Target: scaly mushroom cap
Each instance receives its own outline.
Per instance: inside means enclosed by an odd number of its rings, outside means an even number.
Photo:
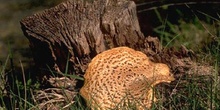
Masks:
[[[126,47],[117,47],[119,48],[114,48],[103,52],[94,57],[88,67],[84,76],[85,81],[83,86],[80,91],[81,96],[87,101],[87,105],[93,109],[103,110],[110,109],[119,109],[128,104],[132,104],[139,110],[143,109],[150,108],[152,103],[155,99],[153,96],[153,92],[152,87],[157,84],[163,82],[170,82],[174,80],[174,77],[170,73],[170,71],[167,65],[160,63],[155,63],[151,62],[147,56],[143,53],[139,51],[136,51],[130,48]]]

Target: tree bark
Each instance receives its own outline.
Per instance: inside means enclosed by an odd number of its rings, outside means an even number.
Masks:
[[[195,55],[189,50],[188,50],[183,46],[179,52],[169,49],[164,49],[163,50],[158,38],[149,36],[145,38],[140,29],[136,10],[136,6],[134,2],[125,0],[71,0],[62,3],[57,6],[52,8],[25,18],[20,22],[22,30],[26,37],[28,38],[35,62],[41,74],[39,74],[40,77],[52,75],[50,71],[54,71],[57,73],[62,73],[66,72],[69,74],[83,75],[86,69],[88,64],[93,57],[99,53],[113,47],[124,46],[130,47],[137,50],[140,50],[146,54],[155,62],[160,62],[168,64],[172,71],[180,73],[184,73],[190,69],[194,63],[188,57]],[[51,78],[47,81],[54,87],[62,89],[56,90],[58,95],[63,88],[67,89],[65,94],[70,94],[67,98],[71,100],[76,93],[71,91],[82,86],[82,84],[77,86],[74,79],[70,78],[61,78]],[[43,98],[39,97],[37,100],[41,100]],[[41,93],[44,94],[49,91],[46,91]],[[45,101],[41,101],[44,105]],[[70,89],[71,93],[68,93]],[[45,99],[49,99],[46,96]],[[53,92],[54,88],[52,88]]]
[[[99,0],[89,1],[77,0],[72,1],[67,1],[62,3],[57,6],[52,8],[25,18],[20,21],[23,32],[28,39],[30,43],[30,47],[32,50],[34,59],[39,68],[48,70],[48,67],[53,70],[57,72],[65,72],[67,65],[68,67],[68,74],[83,74],[88,64],[93,57],[97,54],[107,49],[120,46],[126,46],[137,49],[143,46],[144,37],[139,27],[138,19],[136,13],[136,6],[134,2],[130,1],[125,1]]]

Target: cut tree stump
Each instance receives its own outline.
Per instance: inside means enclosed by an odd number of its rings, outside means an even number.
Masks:
[[[168,64],[172,70],[183,72],[183,68],[188,68],[182,60],[183,57],[189,57],[189,51],[183,48],[181,52],[176,52],[172,50],[162,50],[162,47],[158,38],[149,36],[145,38],[140,29],[136,11],[136,5],[133,1],[121,0],[93,0],[89,1],[79,0],[71,0],[62,3],[52,8],[25,18],[21,20],[21,27],[26,37],[28,38],[35,62],[38,70],[41,70],[38,77],[51,76],[51,71],[55,71],[55,73],[63,73],[67,71],[68,74],[83,75],[86,69],[88,64],[94,56],[101,52],[114,47],[125,46],[141,51],[148,55],[154,62],[160,62]]]
[[[22,30],[26,37],[28,38],[36,65],[40,73],[38,77],[42,78],[46,75],[47,80],[53,88],[49,88],[38,92],[36,98],[39,102],[43,102],[39,105],[41,110],[49,107],[52,99],[48,99],[48,96],[55,99],[52,100],[61,104],[60,99],[65,103],[63,109],[67,107],[65,105],[69,105],[69,102],[65,102],[66,99],[70,100],[72,105],[73,101],[72,101],[77,92],[78,88],[76,82],[74,78],[64,77],[61,74],[67,72],[67,74],[83,75],[86,69],[88,64],[94,56],[101,52],[111,48],[122,46],[126,46],[143,52],[147,55],[155,62],[160,62],[168,64],[172,71],[173,72],[183,73],[192,67],[193,63],[190,57],[193,53],[185,48],[184,45],[179,52],[169,49],[163,49],[157,37],[145,37],[140,30],[139,24],[136,11],[136,6],[133,1],[121,0],[71,0],[62,3],[52,8],[25,18],[20,22]],[[54,96],[59,96],[62,94],[69,94],[57,98]],[[52,75],[51,71],[55,71]],[[63,93],[63,87],[65,90]],[[53,94],[46,92],[52,92]]]
[[[97,54],[107,49],[120,46],[127,46],[136,49],[138,49],[143,46],[144,36],[140,30],[137,16],[136,11],[136,7],[135,3],[131,1],[121,0],[116,1],[108,0],[98,0],[90,1],[76,0],[72,0],[61,3],[57,6],[52,8],[25,18],[20,21],[23,32],[28,39],[30,43],[30,47],[32,50],[34,59],[36,64],[39,68],[44,70],[49,68],[57,72],[65,72],[67,61],[69,62],[68,67],[68,73],[77,74],[83,74],[88,64],[93,57]]]

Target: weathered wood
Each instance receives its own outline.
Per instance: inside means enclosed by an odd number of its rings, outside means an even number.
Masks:
[[[36,64],[41,68],[46,68],[48,67],[58,72],[64,72],[66,67],[66,62],[69,61],[69,73],[73,73],[80,74],[84,72],[86,68],[87,64],[96,54],[101,52],[109,48],[125,45],[132,48],[138,48],[143,45],[144,37],[140,30],[138,20],[136,14],[136,6],[134,2],[130,1],[120,0],[122,1],[102,0],[95,0],[90,2],[81,0],[73,0],[62,3],[55,7],[33,15],[21,20],[21,26],[23,31],[25,35],[28,39],[31,47]]]
[[[21,26],[25,35],[28,39],[32,50],[34,59],[40,71],[41,70],[48,70],[41,72],[44,75],[50,75],[49,68],[59,73],[61,72],[65,72],[67,65],[66,66],[68,60],[68,74],[83,74],[87,67],[87,65],[94,56],[107,49],[120,46],[127,46],[143,52],[155,62],[162,62],[168,64],[171,69],[176,72],[183,73],[189,70],[193,64],[189,56],[191,56],[192,52],[183,47],[179,53],[170,49],[163,49],[158,38],[149,36],[145,38],[140,30],[136,12],[136,7],[135,2],[123,0],[91,0],[87,1],[79,0],[71,0],[60,4],[57,6],[39,13],[33,15],[26,18],[21,21]],[[57,94],[65,94],[63,98],[71,101],[76,94],[74,89],[77,88],[74,79],[70,78],[55,77],[48,80],[48,82],[57,89],[52,88],[53,93],[57,93],[53,96],[49,92],[49,95],[57,100]],[[43,104],[41,105],[45,105],[45,100],[49,100],[49,106],[51,103],[49,97],[42,98],[41,95],[51,91],[48,89],[40,92],[41,93],[35,98]],[[70,102],[67,102],[63,104],[64,106]],[[48,106],[41,106],[40,109]],[[176,85],[174,85],[175,89]]]

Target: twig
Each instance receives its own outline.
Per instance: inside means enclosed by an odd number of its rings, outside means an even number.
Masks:
[[[75,103],[75,101],[71,101],[69,104],[65,105],[62,109],[66,109],[74,103]]]
[[[24,100],[27,100],[27,94],[26,81],[24,72],[23,63],[22,65],[21,61],[20,59],[20,64],[21,66],[23,79],[24,85]],[[24,107],[25,110],[27,106],[25,102]]]
[[[199,21],[199,22],[207,32],[211,35],[212,39],[216,39],[218,37],[214,35],[207,29],[207,27],[203,24],[205,23],[202,23],[198,16],[196,14],[190,7],[188,4],[184,4],[188,7],[186,8],[189,8],[191,11]]]
[[[149,2],[137,4],[137,7],[139,7],[147,5],[154,5],[155,4],[155,6],[154,6],[149,6],[149,8],[138,10],[140,11],[136,11],[139,13],[152,10],[164,7],[165,6],[169,6],[167,7],[172,6],[182,5],[189,4],[187,5],[200,4],[208,4],[206,3],[211,4],[220,4],[220,2],[216,1],[215,2],[213,1],[204,1],[200,2],[190,2],[176,3],[166,3],[162,4],[161,2],[153,2]],[[156,4],[157,3],[157,5],[160,4],[158,5],[160,6],[156,6]]]

